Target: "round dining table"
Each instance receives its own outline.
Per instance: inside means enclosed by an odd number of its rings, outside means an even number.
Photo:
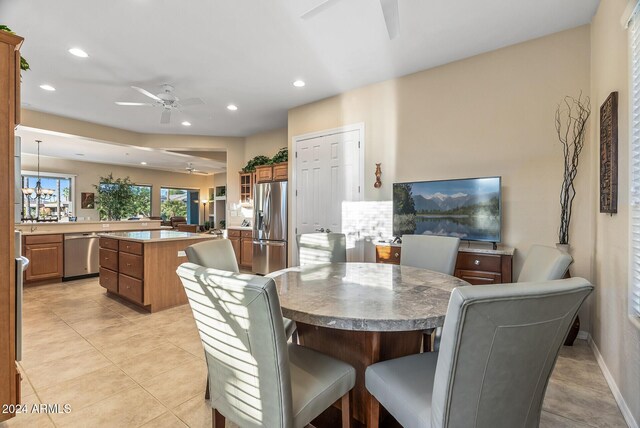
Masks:
[[[470,285],[459,278],[429,270],[399,265],[371,263],[331,263],[289,268],[268,274],[276,283],[283,315],[296,321],[299,344],[319,351],[351,364],[356,370],[356,384],[352,392],[352,414],[357,425],[368,425],[371,418],[378,418],[377,406],[372,406],[371,396],[365,388],[364,375],[367,367],[377,362],[420,352],[423,331],[443,325],[451,292],[455,287]],[[320,417],[314,426],[324,425]]]

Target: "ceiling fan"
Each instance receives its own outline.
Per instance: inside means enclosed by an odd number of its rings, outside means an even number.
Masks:
[[[192,162],[188,162],[187,166],[185,169],[190,175],[194,173],[199,173],[202,171],[193,167],[193,163]]]
[[[122,106],[139,106],[162,107],[163,109],[160,120],[161,125],[170,123],[171,115],[172,111],[177,110],[181,110],[185,107],[205,104],[203,100],[199,98],[190,98],[182,100],[173,94],[174,87],[168,84],[164,84],[160,86],[164,91],[156,95],[142,88],[134,86],[130,87],[155,101],[153,102],[144,103],[138,102],[129,102],[119,101],[115,104]]]
[[[380,0],[380,2],[389,37],[392,40],[398,36],[400,32],[400,27],[398,7],[398,0]],[[313,17],[342,0],[324,0],[319,4],[301,15],[301,19],[309,19]]]

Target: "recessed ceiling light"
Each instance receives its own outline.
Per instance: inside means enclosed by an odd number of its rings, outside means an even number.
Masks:
[[[293,86],[300,88],[305,86],[305,82],[301,80],[297,80],[293,82]]]
[[[143,162],[140,162],[141,165],[147,165],[147,162],[141,161]]]
[[[229,104],[227,107],[228,110],[233,111],[239,110],[237,106],[233,104]]]
[[[55,91],[56,89],[52,86],[48,84],[44,84],[40,85],[40,88],[47,91]]]
[[[181,124],[184,126],[189,127],[187,126],[191,126],[191,123],[187,121],[183,121]]]
[[[89,55],[83,50],[79,48],[72,48],[68,50],[68,52],[77,57],[83,58],[87,58]]]

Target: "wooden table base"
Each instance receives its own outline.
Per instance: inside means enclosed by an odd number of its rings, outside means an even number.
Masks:
[[[422,335],[421,331],[399,332],[373,332],[340,330],[314,326],[297,322],[298,339],[300,344],[336,358],[352,365],[356,371],[356,382],[352,394],[352,416],[360,424],[367,426],[370,419],[376,417],[376,410],[371,404],[371,397],[365,387],[365,371],[368,366],[377,362],[408,355],[419,353],[421,345]]]

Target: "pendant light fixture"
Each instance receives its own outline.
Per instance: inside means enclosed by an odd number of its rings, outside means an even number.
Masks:
[[[28,188],[22,188],[22,193],[29,199],[37,201],[37,210],[39,210],[39,206],[41,201],[46,201],[52,198],[55,192],[54,190],[50,189],[43,188],[41,183],[40,172],[40,146],[41,140],[35,140],[37,144],[37,180],[36,184],[34,188],[26,187]]]

